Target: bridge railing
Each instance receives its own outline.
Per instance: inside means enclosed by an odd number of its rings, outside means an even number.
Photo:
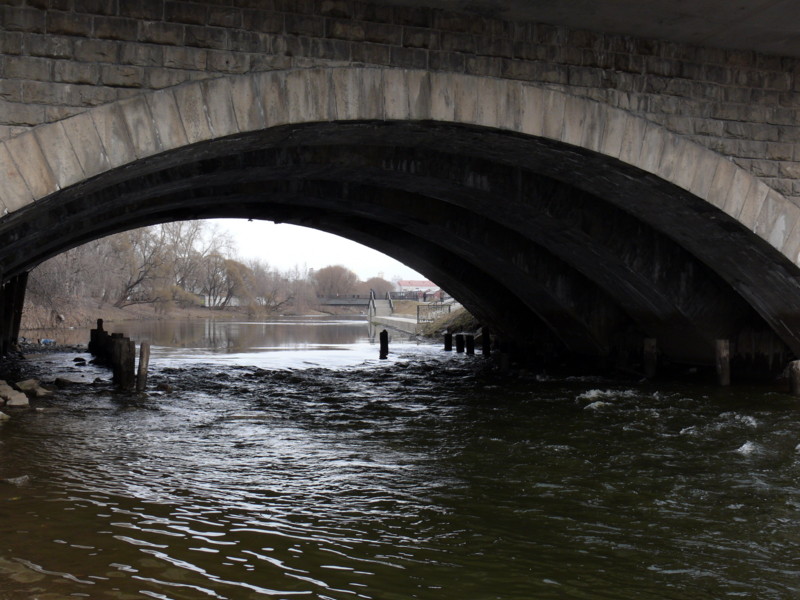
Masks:
[[[451,304],[433,303],[435,304],[423,304],[417,306],[417,323],[426,323],[433,322],[442,316],[451,313]]]

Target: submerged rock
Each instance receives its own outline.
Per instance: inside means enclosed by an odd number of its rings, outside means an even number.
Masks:
[[[10,416],[2,412],[0,412],[0,422],[9,420],[10,418]]]
[[[39,380],[33,379],[28,379],[15,383],[16,387],[19,391],[26,392],[35,389],[40,386]]]
[[[15,384],[18,389],[23,392],[29,397],[38,398],[50,396],[53,392],[43,387],[39,380],[33,379],[23,380]]]
[[[0,398],[6,406],[28,406],[28,397],[22,392],[15,390],[4,382],[0,382]]]
[[[1,481],[8,484],[13,485],[18,487],[28,485],[31,480],[30,476],[26,475],[17,477],[2,479]]]
[[[13,392],[14,395],[7,398],[6,405],[8,407],[26,407],[30,405],[27,395],[21,392]]]

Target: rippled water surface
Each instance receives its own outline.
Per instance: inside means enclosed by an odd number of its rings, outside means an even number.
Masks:
[[[376,599],[685,598],[796,598],[800,592],[800,412],[794,399],[761,389],[724,390],[592,380],[552,380],[527,374],[499,372],[490,360],[443,353],[435,346],[395,343],[390,361],[379,361],[365,333],[351,340],[253,351],[156,347],[150,393],[143,397],[117,395],[106,385],[77,384],[15,413],[0,429],[0,542],[0,598],[372,598]],[[69,373],[78,382],[104,372],[72,366],[73,355],[50,355],[31,360],[44,374]],[[158,383],[172,385],[172,392],[154,391]]]

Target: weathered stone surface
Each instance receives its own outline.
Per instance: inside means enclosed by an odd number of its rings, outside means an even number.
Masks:
[[[120,106],[116,104],[111,104],[92,111],[90,114],[103,146],[105,156],[111,168],[126,164],[136,159],[137,152],[132,141]]]
[[[85,176],[84,172],[74,151],[69,138],[62,124],[59,122],[50,127],[34,129],[34,132],[45,157],[59,187],[64,188],[81,181]]]
[[[17,167],[5,143],[0,143],[0,204],[3,212],[11,212],[19,208],[33,199],[32,195]]]
[[[713,168],[713,177],[700,177],[696,176],[690,191],[696,194],[703,193],[702,197],[707,197],[711,203],[720,208],[724,207],[728,199],[729,195],[737,169],[733,163],[728,161],[720,161],[713,155],[709,157],[703,156],[703,160],[698,166],[697,171],[698,175],[705,173],[711,173]],[[713,164],[711,159],[715,159],[716,165]]]
[[[261,102],[261,96],[260,91],[257,86],[258,80],[251,77],[236,77],[231,82],[231,95],[233,103],[234,113],[237,121],[238,127],[241,131],[253,131],[261,129],[265,127],[264,111]]]
[[[91,177],[109,169],[109,163],[104,148],[90,113],[83,113],[61,121],[62,126],[81,167],[86,177]]]
[[[757,225],[757,219],[762,209],[768,194],[771,192],[770,188],[762,182],[754,179],[749,189],[739,216],[739,222],[751,230],[755,230]]]
[[[159,149],[166,150],[178,148],[187,144],[187,138],[172,89],[158,91],[146,96],[147,104],[155,126]]]
[[[34,198],[41,198],[57,190],[58,185],[45,158],[34,134],[30,132],[10,139],[6,143],[6,147],[9,153],[13,157],[21,175]]]
[[[160,141],[156,132],[153,118],[145,98],[140,96],[120,102],[119,107],[131,138],[132,146],[138,158],[148,157],[161,151]]]
[[[211,131],[208,122],[203,93],[201,87],[197,85],[183,85],[174,89],[174,93],[183,126],[189,143],[196,143],[197,141],[210,139],[211,135]]]
[[[211,135],[216,138],[238,133],[238,129],[231,96],[231,85],[229,79],[222,78],[202,82],[205,100],[205,105],[208,117]]]

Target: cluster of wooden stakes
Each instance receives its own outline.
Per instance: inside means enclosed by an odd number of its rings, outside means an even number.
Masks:
[[[150,353],[150,344],[145,342],[141,343],[138,373],[135,365],[136,343],[120,333],[108,333],[103,328],[103,319],[97,319],[97,329],[90,330],[89,352],[94,356],[96,363],[108,366],[112,369],[112,381],[118,390],[127,392],[132,391],[142,392],[146,390]]]

